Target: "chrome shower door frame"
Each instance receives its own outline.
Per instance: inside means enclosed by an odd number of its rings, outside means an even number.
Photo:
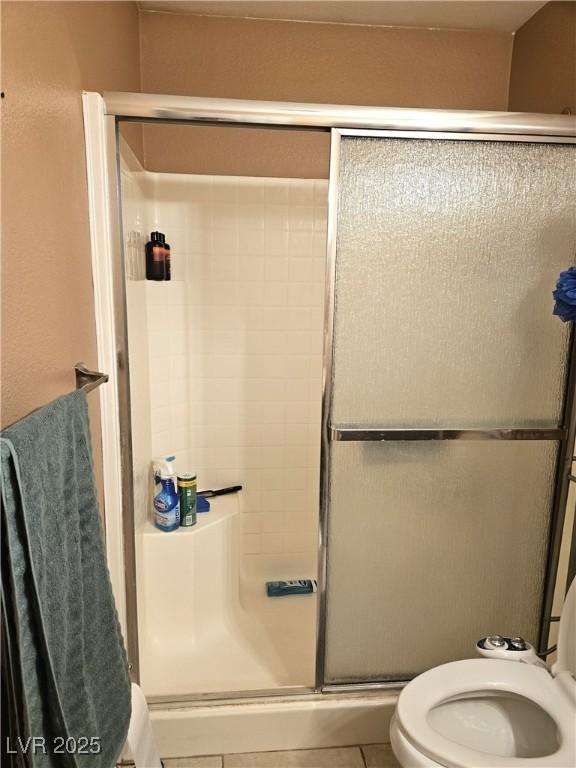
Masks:
[[[319,615],[317,635],[316,688],[324,692],[361,691],[399,687],[399,682],[381,682],[325,684],[326,631],[328,594],[327,577],[331,444],[335,441],[365,441],[374,442],[428,440],[546,440],[559,442],[551,516],[537,651],[542,655],[547,649],[568,494],[576,435],[576,334],[573,324],[570,330],[561,423],[558,428],[525,429],[519,428],[453,429],[399,429],[357,426],[337,427],[331,420],[332,400],[334,316],[340,161],[342,137],[393,138],[439,140],[576,144],[576,137],[524,134],[436,131],[423,128],[419,130],[332,129],[329,193],[325,314],[325,330],[322,415],[319,576]],[[576,575],[576,523],[572,535],[572,545],[565,592]]]
[[[118,125],[120,121],[160,122],[237,127],[245,126],[328,131],[332,133],[330,166],[322,408],[319,550],[319,607],[317,618],[316,679],[314,688],[303,687],[262,691],[238,691],[170,697],[153,697],[156,704],[234,700],[265,696],[277,696],[359,691],[401,687],[401,683],[374,683],[324,686],[324,660],[326,633],[326,581],[331,392],[339,154],[341,137],[345,135],[420,138],[561,143],[576,143],[575,122],[568,116],[494,112],[405,109],[203,98],[115,92],[103,94],[106,149],[106,171],[109,181],[110,235],[114,266],[114,320],[117,356],[117,406],[121,437],[123,514],[122,519],[126,605],[126,642],[134,680],[139,681],[135,535],[133,495],[130,393],[119,158]],[[567,499],[568,471],[566,451],[561,452],[558,467],[554,507],[554,521],[549,550],[541,639],[547,634],[562,531],[562,500]],[[564,447],[574,436],[574,387],[576,380],[576,346],[573,337],[562,429]]]

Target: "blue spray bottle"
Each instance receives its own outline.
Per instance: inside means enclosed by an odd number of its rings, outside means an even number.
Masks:
[[[155,459],[153,463],[155,486],[153,502],[154,514],[154,520],[156,527],[165,532],[176,530],[180,527],[180,505],[176,485],[176,477],[172,462],[175,457],[168,457],[164,459]]]

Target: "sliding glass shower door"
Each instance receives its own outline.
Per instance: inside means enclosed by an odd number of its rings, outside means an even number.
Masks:
[[[558,272],[574,264],[576,248],[576,149],[575,145],[452,135],[392,134],[349,131],[335,134],[331,183],[333,196],[332,247],[334,263],[332,351],[325,402],[324,491],[327,514],[326,628],[323,677],[325,684],[405,680],[438,663],[473,656],[476,639],[491,633],[518,634],[537,644],[541,614],[558,457],[564,446],[565,385],[570,346],[568,328],[552,315],[552,292]]]

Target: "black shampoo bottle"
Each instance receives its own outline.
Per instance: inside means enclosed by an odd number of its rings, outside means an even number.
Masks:
[[[156,231],[151,233],[151,239],[146,245],[146,279],[151,280],[160,281],[165,279],[165,251],[163,243],[164,237],[162,233]]]

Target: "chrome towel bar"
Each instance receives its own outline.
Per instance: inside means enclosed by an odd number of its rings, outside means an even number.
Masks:
[[[76,389],[81,389],[86,392],[90,392],[102,384],[107,382],[109,378],[108,374],[106,374],[88,369],[83,362],[78,362],[74,367],[76,382]]]
[[[331,440],[336,441],[351,441],[355,442],[368,441],[374,442],[405,441],[456,440],[563,440],[566,436],[566,430],[562,428],[514,428],[462,429],[427,429],[393,428],[358,426],[332,426],[330,430]]]

